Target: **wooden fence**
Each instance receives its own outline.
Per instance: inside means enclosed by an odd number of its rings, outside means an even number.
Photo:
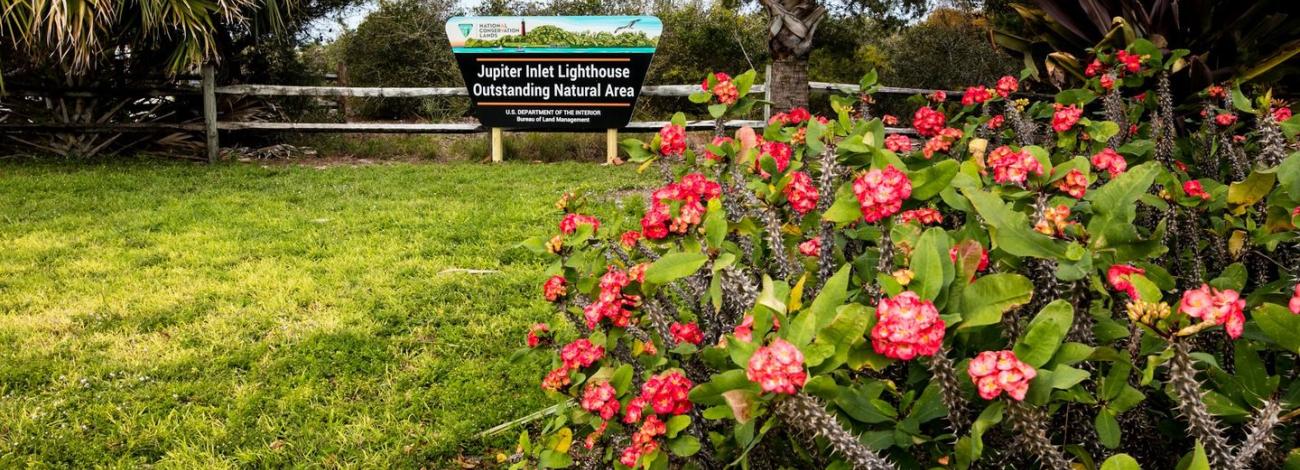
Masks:
[[[16,134],[42,132],[77,133],[103,132],[114,133],[166,131],[202,132],[205,136],[208,162],[216,162],[219,157],[219,132],[258,130],[267,131],[325,133],[422,133],[455,134],[490,133],[492,138],[493,160],[500,161],[503,130],[486,128],[477,123],[308,123],[284,122],[220,121],[215,100],[218,95],[251,96],[300,96],[342,98],[354,97],[393,98],[468,97],[468,90],[462,87],[360,87],[338,86],[298,86],[243,84],[218,86],[215,79],[215,67],[206,64],[198,77],[199,87],[169,87],[103,90],[14,89],[6,91],[8,95],[55,96],[78,98],[93,98],[110,94],[118,96],[163,97],[201,94],[203,99],[203,123],[11,123],[0,121],[0,134]],[[609,160],[616,157],[617,148],[614,143],[618,132],[643,133],[656,132],[667,122],[661,121],[635,121],[622,128],[607,130]],[[641,96],[685,97],[698,90],[698,85],[648,85],[641,88]],[[814,93],[858,93],[859,85],[821,82],[809,82],[810,91]],[[881,86],[876,92],[887,94],[928,94],[937,90]],[[732,120],[725,123],[727,128],[738,128],[743,126],[762,127],[766,121],[752,120]],[[715,124],[711,119],[687,122],[687,130],[712,130]],[[765,84],[755,84],[750,92],[769,93]],[[889,132],[912,133],[911,129],[889,128]],[[770,117],[770,109],[764,108],[764,119]],[[961,95],[959,91],[945,91],[950,94]]]

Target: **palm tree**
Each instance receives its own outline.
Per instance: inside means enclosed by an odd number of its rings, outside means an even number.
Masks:
[[[817,27],[826,18],[827,10],[815,0],[759,0],[770,14],[771,22],[768,29],[769,37],[769,47],[772,58],[771,78],[768,84],[773,107],[780,112],[796,107],[807,107],[809,95],[808,80],[808,59]]]

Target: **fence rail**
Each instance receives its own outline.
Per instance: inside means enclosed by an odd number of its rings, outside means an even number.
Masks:
[[[203,132],[206,138],[208,159],[215,163],[219,154],[218,131],[270,131],[316,133],[385,133],[408,134],[420,133],[465,134],[490,133],[494,139],[493,148],[500,148],[495,139],[499,138],[501,130],[487,128],[475,122],[451,123],[313,123],[220,121],[216,107],[216,95],[255,96],[304,96],[342,99],[352,97],[383,98],[469,97],[465,87],[390,87],[300,86],[250,84],[216,85],[213,65],[205,65],[197,77],[185,76],[180,85],[162,85],[155,87],[96,89],[67,89],[30,87],[10,87],[1,96],[86,98],[117,97],[155,98],[202,95],[204,121],[175,123],[161,122],[119,123],[11,123],[0,121],[0,135],[30,133],[126,133],[164,131]],[[641,95],[659,97],[686,97],[699,90],[699,85],[649,85],[641,87]],[[606,132],[612,142],[618,132],[640,133],[657,132],[667,121],[633,121],[623,128]],[[809,82],[810,93],[858,93],[859,85],[822,82]],[[928,94],[938,90],[880,86],[876,92],[887,94]],[[732,120],[723,124],[728,128],[765,126],[765,120]],[[687,122],[687,130],[712,130],[716,124],[711,119]],[[754,84],[750,92],[768,94],[767,84]],[[890,132],[911,134],[912,129],[888,128]],[[612,160],[615,147],[610,145]],[[960,95],[959,91],[943,91]]]

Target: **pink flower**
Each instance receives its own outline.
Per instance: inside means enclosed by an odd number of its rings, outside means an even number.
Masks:
[[[1088,178],[1079,169],[1072,169],[1067,173],[1063,179],[1059,180],[1057,186],[1062,191],[1077,199],[1083,198],[1087,191],[1088,185]]]
[[[816,257],[820,255],[821,245],[822,241],[820,236],[818,236],[803,242],[798,245],[799,252],[805,256]]]
[[[1008,146],[1001,146],[990,152],[987,161],[989,166],[993,169],[995,182],[1002,184],[1011,183],[1023,186],[1029,174],[1043,175],[1043,169],[1041,163],[1026,150],[1014,151]]]
[[[1057,102],[1054,106],[1055,110],[1052,119],[1052,126],[1055,131],[1059,133],[1068,131],[1081,119],[1083,109],[1075,105],[1065,106]]]
[[[807,374],[803,367],[804,357],[797,347],[790,343],[778,338],[773,341],[770,345],[758,348],[749,359],[746,374],[749,380],[759,384],[763,391],[784,394],[795,394],[802,388],[807,378]]]
[[[796,107],[787,112],[779,112],[773,115],[769,120],[769,124],[780,123],[786,125],[796,125],[811,120],[812,117],[808,110],[802,107]]]
[[[1290,108],[1283,106],[1279,106],[1273,108],[1271,112],[1275,121],[1280,122],[1289,120],[1292,116],[1292,111]]]
[[[876,353],[895,359],[910,360],[917,356],[932,356],[938,351],[944,337],[945,325],[933,303],[928,300],[921,300],[918,295],[910,291],[906,291],[894,297],[880,299],[877,309],[878,322],[873,328],[871,334],[873,348]]]
[[[1218,85],[1212,85],[1206,88],[1206,93],[1210,98],[1221,99],[1226,98],[1227,94],[1226,88],[1222,86]]]
[[[1300,284],[1296,284],[1293,295],[1288,304],[1289,310],[1294,314],[1300,315]]]
[[[687,343],[697,345],[703,341],[703,337],[698,325],[694,322],[686,323],[675,322],[669,325],[669,329],[675,343],[678,344]]]
[[[1230,113],[1218,113],[1214,118],[1215,124],[1221,127],[1225,127],[1229,126],[1233,124],[1237,121],[1237,115]]]
[[[995,130],[999,129],[1003,126],[1005,119],[1003,114],[993,115],[986,124],[987,128],[991,130]]]
[[[599,229],[600,224],[599,220],[592,216],[573,213],[568,213],[560,222],[559,227],[562,233],[567,234],[573,234],[580,225],[590,225],[593,232]]]
[[[962,96],[961,104],[964,106],[972,106],[977,104],[981,104],[992,98],[993,92],[987,89],[982,85],[978,85],[980,86],[968,87],[965,91]]]
[[[812,210],[816,207],[819,198],[819,194],[810,177],[805,172],[795,172],[791,174],[792,179],[783,191],[789,202],[792,209],[802,215]]]
[[[1115,290],[1128,293],[1130,298],[1137,299],[1138,295],[1136,291],[1136,287],[1130,282],[1130,276],[1134,274],[1142,275],[1145,274],[1145,270],[1141,268],[1125,264],[1116,264],[1109,267],[1107,273],[1107,280]]]
[[[1019,90],[1019,82],[1015,77],[1007,75],[1002,77],[997,81],[996,86],[997,93],[1003,98],[1007,98],[1010,94]]]
[[[938,210],[931,208],[921,208],[902,212],[899,217],[902,223],[916,222],[921,225],[929,225],[942,223],[942,215]]]
[[[596,345],[586,338],[580,338],[565,346],[561,349],[560,356],[566,368],[573,369],[588,367],[600,359],[604,356],[604,347]]]
[[[889,114],[885,114],[882,118],[882,123],[887,126],[893,126],[897,125],[899,121],[897,117],[893,115]]]
[[[853,184],[853,191],[860,204],[865,222],[873,223],[897,213],[901,208],[903,200],[910,197],[912,189],[911,182],[905,174],[889,164],[884,170],[873,169],[858,177]]]
[[[742,320],[743,321],[733,329],[733,335],[739,340],[748,342],[752,340],[754,317],[751,315],[745,315]],[[780,330],[780,322],[774,317],[772,318],[773,326],[772,324],[773,331]]]
[[[1085,75],[1089,77],[1095,76],[1105,71],[1105,67],[1098,59],[1094,59],[1085,69]]]
[[[570,368],[562,366],[551,371],[546,375],[541,383],[541,388],[545,390],[556,391],[572,383],[569,374]]]
[[[685,131],[684,127],[669,123],[662,127],[659,132],[660,142],[659,153],[665,156],[681,157],[686,148]]]
[[[770,141],[766,141],[761,144],[759,148],[759,157],[754,160],[755,170],[759,172],[766,179],[772,177],[766,170],[762,168],[761,160],[764,155],[771,156],[775,163],[778,172],[784,172],[788,167],[793,153],[792,149],[789,145],[782,142]]]
[[[641,421],[646,407],[649,403],[648,400],[640,396],[638,396],[631,399],[626,406],[624,410],[624,416],[622,421],[627,424],[631,424]]]
[[[566,285],[566,281],[564,277],[559,275],[555,275],[548,279],[543,286],[543,291],[545,299],[550,302],[554,302],[567,293]]]
[[[549,343],[549,339],[550,327],[545,323],[535,323],[530,328],[527,334],[526,341],[528,348],[535,348],[542,344],[545,339]]]
[[[961,138],[963,134],[961,130],[953,128],[944,128],[938,134],[927,141],[922,150],[923,155],[927,160],[932,158],[933,154],[939,152],[948,152],[951,148],[952,144]]]
[[[1225,326],[1225,330],[1231,338],[1236,339],[1242,334],[1245,319],[1244,314],[1245,300],[1240,298],[1239,293],[1231,289],[1221,290],[1211,288],[1208,284],[1203,284],[1201,288],[1185,291],[1179,306],[1180,311],[1192,317],[1200,319],[1204,322]]]
[[[935,136],[946,126],[946,117],[942,111],[933,109],[929,107],[923,107],[916,110],[913,117],[913,126],[919,135],[926,138]]]
[[[933,102],[940,103],[946,100],[946,92],[942,90],[937,90],[930,95],[929,95],[928,99]]]
[[[1102,75],[1099,81],[1101,87],[1106,90],[1112,90],[1114,86],[1115,80],[1113,76],[1109,74],[1104,74],[1106,75]]]
[[[912,142],[907,136],[899,134],[891,134],[886,136],[884,142],[885,148],[896,153],[901,152],[908,152],[912,150]]]
[[[714,74],[715,84],[711,91],[709,90],[707,77],[702,86],[704,90],[709,91],[718,99],[719,103],[730,105],[735,103],[738,98],[738,89],[729,74],[719,72]]]
[[[1190,180],[1183,183],[1183,187],[1184,193],[1191,197],[1197,197],[1203,200],[1209,200],[1211,197],[1204,189],[1201,182],[1197,180]]]
[[[634,230],[630,230],[623,233],[620,237],[620,244],[625,248],[631,248],[637,245],[641,237],[641,232]]]
[[[691,173],[686,175],[678,182],[668,184],[652,193],[652,201],[650,209],[645,213],[641,221],[643,235],[649,239],[663,239],[671,233],[684,234],[701,222],[707,210],[705,203],[721,194],[721,186],[717,183],[709,180],[701,173]],[[672,208],[677,205],[677,215],[673,217]]]
[[[1092,156],[1091,163],[1100,170],[1106,171],[1112,179],[1126,171],[1127,163],[1125,159],[1113,149],[1109,148],[1105,148]]]
[[[734,141],[731,137],[723,136],[715,136],[710,144],[715,147],[722,147],[730,144]],[[722,161],[725,156],[716,154],[706,149],[704,155],[705,159],[713,161]]]
[[[585,410],[601,417],[602,419],[607,420],[614,416],[620,410],[620,404],[616,397],[616,392],[613,386],[606,381],[597,383],[589,383],[586,387],[580,401],[581,406]]]
[[[981,256],[976,271],[981,272],[987,269],[989,262],[988,250],[981,247]],[[953,263],[957,263],[958,250],[958,246],[952,246],[949,251],[950,258]]]
[[[645,262],[647,263],[640,263],[633,266],[628,270],[627,275],[633,280],[640,283],[644,283],[645,273],[651,263]]]
[[[1027,393],[1030,382],[1037,374],[1036,369],[1019,360],[1012,351],[1008,350],[1001,351],[984,351],[971,360],[968,366],[968,374],[975,385],[980,396],[988,401],[996,398],[1005,391],[1013,400],[1022,401]]]
[[[669,371],[652,377],[643,384],[641,391],[641,395],[651,407],[655,413],[663,415],[680,415],[689,412],[692,408],[692,404],[687,395],[694,384],[679,371]]]

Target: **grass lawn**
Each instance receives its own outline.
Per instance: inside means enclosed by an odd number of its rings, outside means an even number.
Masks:
[[[256,466],[452,468],[510,446],[517,433],[483,441],[475,433],[553,403],[536,386],[544,369],[506,361],[533,321],[562,325],[541,299],[542,259],[512,245],[525,238],[553,231],[558,218],[552,204],[565,189],[577,188],[600,194],[654,183],[630,169],[581,164],[429,165],[407,164],[328,167],[135,163],[101,165],[23,164],[0,166],[0,467],[136,467],[146,464],[178,468]],[[604,201],[595,211],[610,225],[622,209]],[[455,268],[501,270],[493,275],[443,271]]]

